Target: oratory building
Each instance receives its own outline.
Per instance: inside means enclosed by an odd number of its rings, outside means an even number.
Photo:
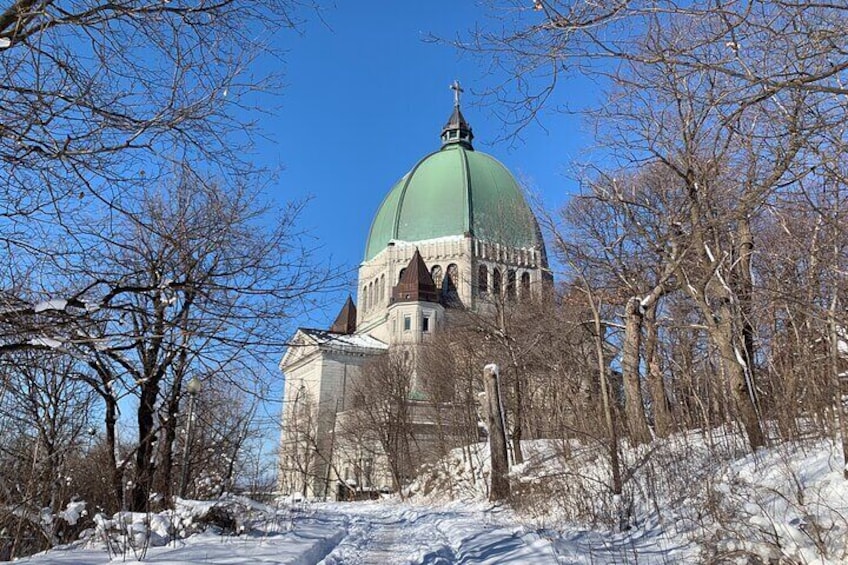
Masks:
[[[285,377],[279,485],[282,494],[299,493],[309,497],[336,498],[351,490],[391,488],[392,483],[380,456],[342,449],[337,427],[356,407],[351,404],[351,392],[374,358],[393,350],[402,352],[414,384],[410,402],[426,406],[427,400],[416,380],[421,353],[433,336],[450,324],[451,312],[460,309],[478,310],[493,296],[520,297],[537,291],[549,274],[543,242],[534,216],[513,176],[497,159],[473,149],[473,132],[460,110],[458,83],[454,83],[454,109],[441,134],[441,147],[418,162],[391,187],[373,218],[360,268],[356,306],[349,297],[332,326],[327,330],[299,328],[279,366]],[[419,422],[418,429],[426,429],[426,422]]]

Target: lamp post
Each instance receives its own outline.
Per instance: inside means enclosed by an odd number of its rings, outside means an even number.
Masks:
[[[188,383],[186,387],[186,391],[189,395],[189,404],[188,419],[186,427],[186,435],[183,454],[182,468],[179,491],[179,496],[185,499],[188,478],[190,446],[192,437],[192,432],[194,417],[194,410],[196,398],[202,387],[201,382],[195,375]]]

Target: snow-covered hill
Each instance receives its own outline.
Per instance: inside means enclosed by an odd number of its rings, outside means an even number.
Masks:
[[[620,495],[612,494],[609,463],[602,449],[573,442],[539,441],[523,443],[525,462],[511,468],[513,503],[517,521],[551,538],[562,563],[649,563],[733,562],[832,563],[848,563],[848,481],[844,480],[841,448],[826,440],[781,444],[750,455],[741,435],[718,429],[706,433],[690,432],[634,449],[622,448],[624,487]],[[478,504],[487,498],[488,459],[486,443],[454,450],[449,457],[426,470],[408,489],[411,502],[434,506],[456,499]]]

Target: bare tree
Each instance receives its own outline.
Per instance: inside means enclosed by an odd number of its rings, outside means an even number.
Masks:
[[[82,378],[103,401],[113,506],[122,506],[125,468],[134,460],[132,507],[144,508],[154,471],[156,442],[161,439],[164,471],[173,468],[172,453],[184,380],[200,370],[226,380],[282,342],[284,321],[292,308],[317,286],[293,226],[299,204],[281,213],[277,227],[270,228],[262,205],[245,188],[222,189],[190,173],[187,162],[218,177],[221,185],[260,183],[243,155],[253,129],[245,102],[250,94],[276,88],[277,76],[249,71],[258,56],[273,51],[272,33],[296,25],[299,10],[311,3],[292,0],[199,2],[14,0],[0,10],[0,169],[6,182],[0,190],[0,245],[17,260],[4,263],[0,276],[0,355],[25,350],[50,351],[76,359],[89,367]],[[130,458],[118,456],[117,405],[127,395],[137,397],[139,438]]]
[[[765,444],[758,406],[758,366],[762,341],[756,318],[757,290],[752,274],[756,271],[757,231],[769,206],[786,191],[803,192],[803,181],[834,170],[832,154],[842,154],[841,126],[835,117],[845,111],[844,82],[848,61],[845,40],[837,31],[848,14],[842,6],[786,2],[752,3],[742,2],[691,4],[670,1],[644,3],[626,2],[607,4],[578,1],[542,1],[532,4],[494,3],[495,9],[509,7],[518,14],[503,31],[479,34],[471,47],[491,57],[510,71],[510,79],[498,93],[513,93],[512,117],[520,127],[532,120],[554,91],[561,73],[581,73],[597,81],[606,95],[602,105],[586,109],[595,122],[605,163],[613,157],[617,166],[590,169],[585,178],[605,186],[626,220],[630,247],[653,226],[661,226],[678,248],[661,247],[655,281],[667,280],[686,294],[711,342],[752,448]],[[647,310],[664,291],[662,285],[642,288],[624,302],[626,362],[632,408],[637,408],[638,324],[645,322],[634,298]],[[667,217],[656,216],[654,224],[639,223],[655,211],[638,211],[646,202],[615,190],[617,176],[627,178],[647,167],[667,177],[668,186],[662,190]],[[637,410],[628,417],[631,428],[645,430]]]
[[[63,352],[86,362],[92,370],[87,381],[105,402],[106,437],[113,454],[113,487],[116,506],[121,504],[123,465],[117,458],[117,408],[120,398],[129,395],[136,397],[138,440],[133,451],[134,467],[132,508],[145,509],[154,474],[155,448],[160,430],[172,441],[176,424],[173,399],[182,397],[186,377],[192,372],[208,375],[210,383],[243,374],[257,360],[282,348],[290,311],[312,291],[324,288],[329,279],[318,269],[309,268],[309,251],[298,247],[298,235],[292,226],[299,207],[275,213],[276,227],[269,223],[268,210],[247,190],[238,186],[229,193],[183,169],[174,186],[150,191],[134,213],[108,225],[92,225],[92,230],[103,237],[102,246],[90,252],[88,263],[69,275],[69,299],[53,300],[38,308],[56,321],[20,339],[27,346]],[[162,420],[157,419],[161,400],[167,399]]]
[[[246,101],[249,94],[276,88],[277,77],[248,69],[260,54],[273,52],[272,33],[296,25],[299,12],[310,2],[279,0],[256,2],[232,0],[211,3],[194,0],[163,2],[132,0],[114,2],[47,0],[13,0],[0,9],[0,166],[4,180],[0,193],[0,246],[16,260],[4,262],[0,270],[0,351],[20,350],[34,345],[20,338],[39,325],[54,327],[59,319],[32,311],[45,298],[62,298],[73,306],[73,294],[60,287],[76,267],[90,261],[89,251],[102,245],[100,234],[90,232],[90,226],[139,212],[138,202],[144,190],[161,184],[188,161],[225,179],[242,178],[253,169],[243,157],[253,127]],[[76,281],[75,290],[97,281]]]
[[[677,287],[676,272],[682,258],[680,239],[671,227],[682,219],[679,211],[669,207],[663,198],[662,189],[670,179],[659,168],[648,168],[633,175],[614,176],[602,174],[588,185],[586,193],[574,197],[563,213],[567,234],[556,237],[561,249],[570,261],[592,272],[595,285],[606,289],[607,295],[616,302],[624,333],[620,340],[620,353],[625,399],[625,413],[630,439],[636,443],[648,442],[651,438],[644,406],[642,386],[643,333],[656,331],[656,325],[651,323],[661,299]],[[667,435],[669,427],[664,381],[655,365],[647,364],[655,427],[658,435]],[[550,217],[546,223],[553,230],[559,229]]]
[[[385,456],[395,490],[400,492],[413,475],[414,467],[420,462],[415,433],[415,416],[411,397],[413,382],[412,366],[402,351],[391,351],[375,359],[364,366],[361,374],[352,387],[350,416],[344,423],[341,432],[351,443],[353,437],[359,437],[358,445],[369,451],[368,441],[375,441],[382,453],[372,453],[374,457]]]
[[[81,367],[71,359],[57,354],[27,351],[20,352],[4,360],[2,367],[7,380],[3,385],[0,397],[0,428],[2,439],[0,443],[0,527],[5,532],[3,545],[7,546],[7,559],[24,555],[72,540],[76,530],[62,531],[62,521],[45,519],[44,510],[54,514],[64,509],[77,493],[76,481],[79,477],[72,469],[72,460],[83,447],[92,414],[93,393],[80,378]]]
[[[249,384],[251,376],[243,372],[229,377],[231,382],[220,379],[208,379],[209,387],[198,392],[193,413],[195,420],[190,438],[187,429],[187,409],[180,412],[185,415],[177,435],[178,441],[172,445],[160,440],[160,453],[172,452],[188,454],[187,460],[178,462],[180,466],[189,465],[185,471],[189,488],[186,495],[198,498],[210,498],[219,496],[226,492],[234,492],[247,456],[246,450],[251,440],[256,438],[258,433],[256,414],[259,400],[256,396],[244,393],[235,383]],[[162,485],[170,481],[173,487],[177,475],[162,467],[160,475]],[[186,442],[190,442],[186,451]]]
[[[218,168],[219,174],[247,170],[235,133],[251,124],[236,118],[235,110],[245,105],[245,95],[276,86],[276,77],[246,74],[258,55],[271,49],[270,35],[279,28],[295,26],[300,1],[292,0],[202,2],[195,0],[168,2],[125,0],[116,2],[48,0],[12,0],[0,10],[0,163],[5,180],[0,197],[3,203],[3,242],[30,251],[40,251],[22,237],[35,232],[38,221],[69,223],[81,196],[88,208],[102,204],[122,210],[127,192],[157,179],[165,161],[200,160]]]
[[[848,41],[841,32],[848,17],[848,9],[839,3],[799,2],[788,0],[752,3],[744,0],[690,3],[676,0],[595,2],[583,0],[493,0],[489,2],[493,16],[502,16],[498,27],[483,28],[459,45],[482,55],[494,68],[503,72],[495,77],[503,79],[485,93],[502,103],[500,110],[511,125],[521,128],[541,118],[540,110],[548,108],[563,79],[583,75],[606,89],[623,68],[671,66],[688,75],[713,76],[719,81],[738,85],[726,102],[735,107],[731,114],[791,92],[804,92],[837,105],[846,104],[835,96],[848,93],[845,80],[848,69]],[[835,113],[828,122],[835,123]]]
[[[278,471],[280,478],[280,491],[286,493],[300,493],[303,497],[307,496],[310,483],[322,478],[317,470],[317,459],[329,459],[331,454],[324,454],[323,445],[318,442],[318,406],[305,386],[301,384],[283,407],[287,424],[285,428],[281,446],[282,454]]]

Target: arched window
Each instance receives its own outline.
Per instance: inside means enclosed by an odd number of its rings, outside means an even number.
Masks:
[[[374,285],[372,281],[368,286],[367,288],[368,298],[368,302],[369,304],[372,309],[375,304],[374,295]]]
[[[454,289],[458,288],[458,278],[459,274],[457,265],[452,263],[453,264],[448,265],[446,273],[450,287]]]
[[[381,303],[384,301],[386,293],[385,284],[385,274],[384,274],[380,276],[379,291],[380,299]]]
[[[440,289],[442,284],[442,275],[443,277],[442,269],[440,265],[434,265],[431,269],[431,276],[435,285],[437,289]]]
[[[531,280],[529,272],[524,272],[521,276],[521,298],[530,298],[530,288]]]
[[[406,269],[404,268],[402,268],[399,272],[398,279],[398,283],[402,279]]]
[[[494,267],[492,274],[492,291],[496,296],[500,296],[502,289],[502,280],[500,270]]]
[[[488,291],[488,269],[486,265],[480,265],[478,268],[478,291],[480,295],[485,295]]]
[[[368,299],[367,286],[363,286],[361,291],[362,303],[363,311],[367,311],[368,309]]]
[[[516,274],[515,270],[509,270],[507,274],[506,294],[508,299],[513,300],[516,298]]]
[[[447,267],[442,285],[442,296],[447,306],[456,306],[460,303],[458,290],[459,277],[459,273],[457,265],[452,263]]]

